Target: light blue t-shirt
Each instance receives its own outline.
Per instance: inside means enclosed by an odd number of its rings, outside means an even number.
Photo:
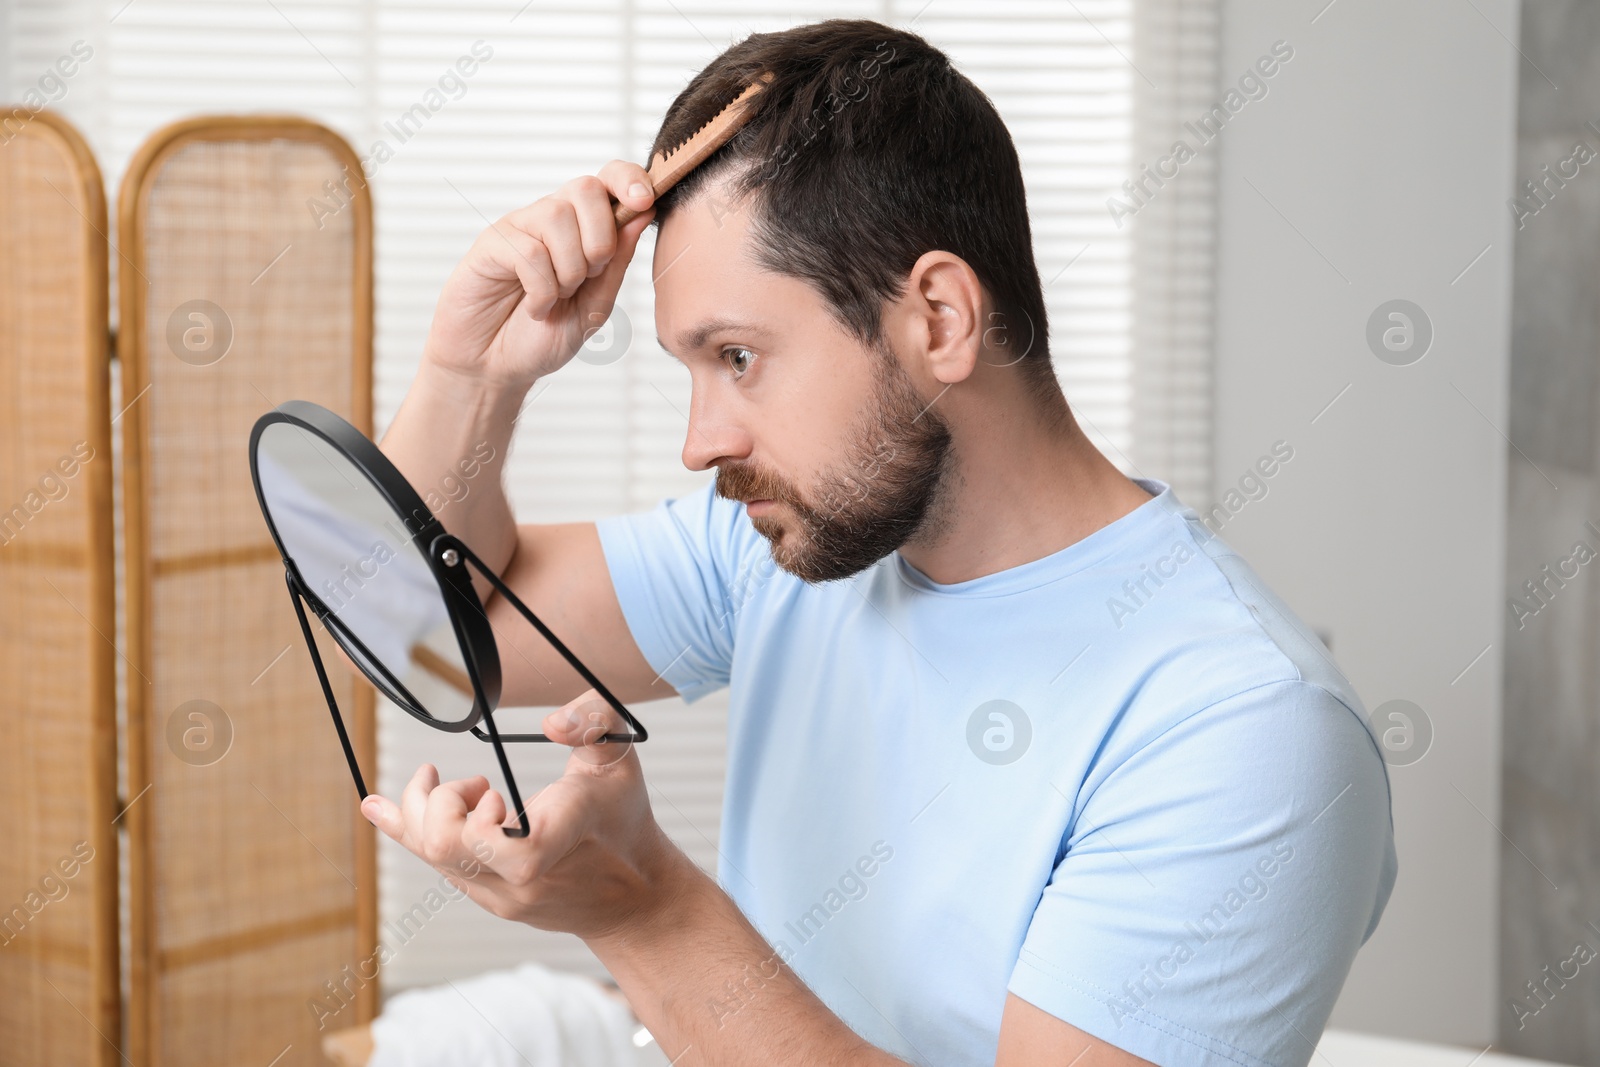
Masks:
[[[917,1065],[992,1065],[1007,991],[1087,1032],[1160,1065],[1306,1065],[1358,948],[1375,928],[1396,876],[1387,774],[1360,701],[1315,637],[1163,482],[1139,480],[1153,499],[1066,549],[1014,568],[957,584],[936,584],[894,553],[852,579],[812,587],[778,569],[741,505],[705,490],[597,524],[624,617],[647,661],[688,700],[730,687],[729,750],[718,880],[756,927],[830,1009],[870,1042]],[[705,1009],[719,1016],[759,993],[759,972]]]

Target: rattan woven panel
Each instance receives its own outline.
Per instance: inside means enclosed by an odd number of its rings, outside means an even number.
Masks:
[[[0,1065],[109,1064],[117,1060],[118,1014],[116,974],[115,699],[113,567],[106,313],[106,209],[100,174],[81,138],[67,123],[46,112],[19,123],[21,110],[0,131],[0,730],[0,806],[7,814],[0,871]]]
[[[287,398],[312,399],[371,429],[371,213],[354,154],[328,130],[300,120],[235,119],[189,121],[156,133],[131,162],[119,204],[125,456],[129,656],[140,672],[129,677],[129,791],[149,790],[129,809],[132,979],[129,1052],[136,1067],[229,1063],[320,1064],[320,1030],[369,1019],[377,986],[348,979],[351,972],[371,972],[376,907],[372,832],[356,811],[355,794],[286,593],[283,572],[253,496],[246,455],[249,431],[257,416]],[[371,691],[341,673],[333,678],[340,705],[353,711],[364,762],[372,762]]]

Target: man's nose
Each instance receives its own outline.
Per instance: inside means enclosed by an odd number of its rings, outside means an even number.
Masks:
[[[715,409],[704,390],[697,387],[692,389],[688,427],[682,453],[682,461],[687,469],[697,471],[709,469],[723,459],[742,460],[749,457],[752,443],[749,435],[723,411]]]

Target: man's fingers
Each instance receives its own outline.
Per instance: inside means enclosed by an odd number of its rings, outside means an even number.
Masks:
[[[469,829],[496,828],[505,825],[509,811],[504,800],[498,792],[492,789],[485,792],[476,802],[468,816]],[[467,838],[469,844],[473,839],[470,833]]]
[[[596,176],[587,176],[570,181],[566,187],[577,221],[583,254],[587,263],[586,276],[590,278],[600,275],[617,250],[617,228],[607,187]]]
[[[559,297],[559,281],[546,246],[536,238],[521,243],[521,248],[510,247],[511,259],[508,265],[515,273],[528,301],[528,309],[534,319],[542,318]],[[519,234],[519,239],[525,235]]]
[[[361,803],[361,810],[364,816],[385,835],[398,842],[404,843],[404,822],[400,809],[396,804],[377,794],[370,794]]]
[[[431,764],[423,764],[417,770],[403,791],[399,807],[403,826],[403,836],[397,839],[411,847],[418,845],[429,793],[440,783],[437,769]]]
[[[536,234],[518,224],[514,213],[487,228],[477,238],[465,264],[478,276],[498,284],[514,280],[527,296],[529,309],[539,318],[559,296],[559,282],[545,246]]]
[[[462,793],[454,788],[440,787],[434,789],[428,797],[418,842],[422,857],[435,865],[454,862],[466,853],[461,834],[470,807]]]
[[[490,871],[514,886],[529,886],[576,846],[588,830],[592,806],[584,804],[585,794],[569,780],[559,780],[544,788],[527,807],[531,834],[526,838],[507,839],[503,831],[506,809],[503,802],[495,803],[486,796],[480,806],[484,811],[470,814],[461,838]]]
[[[648,172],[636,164],[622,160],[611,160],[597,175],[580,177],[568,183],[563,190],[574,207],[590,278],[598,277],[619,259],[624,267],[631,256],[638,235],[649,219],[630,232],[625,226],[621,232],[616,224],[614,199],[640,213],[654,205],[655,193]],[[595,303],[611,304],[618,285],[601,284],[587,287],[595,292]],[[619,286],[621,271],[617,271],[616,280]],[[633,238],[624,244],[624,237]]]
[[[437,769],[431,763],[419,767],[405,788],[399,806],[376,793],[370,795],[360,804],[363,815],[387,836],[413,849],[417,841],[429,795],[439,784]]]
[[[507,214],[499,225],[542,245],[554,272],[555,284],[560,298],[570,297],[588,276],[589,262],[586,257],[574,202],[566,195],[557,192]],[[599,197],[604,195],[595,190],[590,196]]]
[[[596,690],[591,688],[546,716],[543,724],[547,735],[559,743],[575,747],[599,742],[603,734],[611,732],[627,732],[625,725]]]
[[[615,709],[594,690],[590,689],[544,719],[545,731],[554,741],[574,747],[574,758],[591,767],[601,767],[616,763],[628,755],[632,748],[631,741],[616,739],[615,735],[629,735],[632,731]]]
[[[442,782],[436,789],[449,790],[459,795],[468,809],[476,805],[483,795],[492,790],[488,778],[482,775],[477,775],[470,778]]]
[[[527,295],[526,311],[535,321],[544,319],[558,301],[578,296],[583,324],[597,326],[591,313],[609,313],[640,235],[652,216],[654,193],[647,172],[638,165],[615,159],[597,175],[574,178],[554,193],[506,215],[480,237],[481,253],[496,272],[515,275]],[[613,197],[644,214],[619,230],[615,223]]]
[[[546,198],[543,209],[544,217],[539,236],[548,249],[557,274],[562,298],[570,298],[589,276],[590,263],[586,253],[576,207],[571,200],[557,196]]]
[[[635,163],[624,160],[612,160],[599,170],[598,177],[608,190],[618,201],[636,210],[642,210],[654,203],[654,193],[648,173],[644,168]],[[643,186],[642,190],[635,191],[635,186]]]
[[[585,304],[584,311],[586,316],[590,309],[608,311],[614,304],[627,268],[632,260],[641,235],[654,217],[654,209],[650,208],[617,230],[617,250],[599,275],[583,288],[582,295]],[[608,222],[614,226],[614,218]]]
[[[570,295],[587,274],[587,263],[578,244],[578,230],[571,204],[554,196],[547,197],[508,213],[481,235],[482,250],[500,270],[514,272],[527,297],[527,309],[534,319],[542,319],[557,301]]]

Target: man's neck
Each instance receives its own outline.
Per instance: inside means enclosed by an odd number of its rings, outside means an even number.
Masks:
[[[974,412],[963,412],[950,419],[953,438],[952,460],[923,533],[900,548],[901,557],[930,579],[941,584],[953,584],[1019,566],[1066,548],[1152,499],[1149,493],[1117,470],[1083,434],[1063,399],[1052,398],[1050,403],[1039,401],[1026,416],[1005,418],[973,418]]]

